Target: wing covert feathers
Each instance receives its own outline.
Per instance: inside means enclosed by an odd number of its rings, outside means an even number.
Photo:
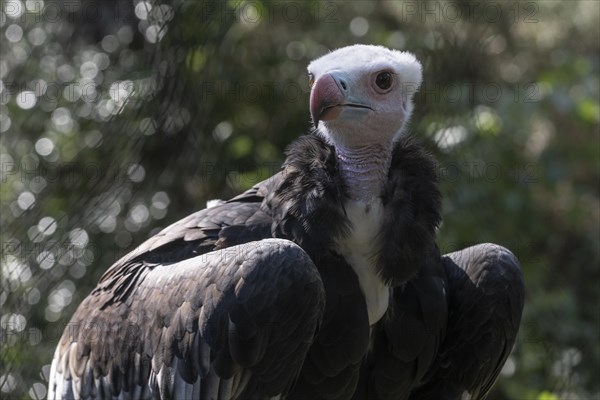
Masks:
[[[290,241],[279,239],[267,239],[212,252],[169,265],[156,266],[145,275],[130,297],[129,304],[115,303],[101,310],[93,306],[103,302],[102,291],[88,297],[75,314],[69,326],[70,335],[64,335],[57,349],[52,368],[51,395],[58,398],[119,397],[148,397],[160,394],[163,398],[176,398],[180,395],[200,393],[214,399],[228,399],[250,393],[256,396],[270,397],[288,391],[295,381],[322,317],[325,295],[322,282],[314,264],[302,249]]]

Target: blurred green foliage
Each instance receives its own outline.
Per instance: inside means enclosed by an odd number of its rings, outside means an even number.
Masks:
[[[414,52],[424,65],[424,83],[418,96],[411,129],[438,157],[444,197],[444,221],[440,233],[440,246],[446,253],[477,242],[493,241],[511,248],[522,262],[528,296],[518,341],[491,399],[581,399],[600,398],[599,291],[600,154],[599,141],[599,3],[595,1],[349,1],[116,1],[2,0],[0,10],[0,175],[2,263],[0,389],[3,398],[44,398],[46,380],[54,347],[73,311],[111,263],[166,225],[204,206],[208,198],[228,198],[278,170],[285,146],[310,128],[306,63],[331,49],[355,43],[373,43]]]

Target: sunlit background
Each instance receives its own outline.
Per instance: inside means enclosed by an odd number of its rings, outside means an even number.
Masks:
[[[355,43],[374,43],[414,52],[424,65],[424,84],[416,100],[416,110],[410,128],[438,158],[444,198],[444,222],[440,232],[440,246],[446,253],[477,242],[493,241],[511,248],[521,260],[528,292],[519,338],[490,399],[600,399],[600,322],[600,250],[599,31],[600,1],[354,1],[350,2],[270,1],[86,1],[0,0],[0,70],[1,322],[0,397],[44,399],[53,349],[74,310],[110,264],[160,229],[203,206],[208,199],[229,197],[278,171],[285,146],[310,127],[305,67],[310,60],[334,48]]]

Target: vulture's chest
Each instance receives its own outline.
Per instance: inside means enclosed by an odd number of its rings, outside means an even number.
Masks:
[[[370,325],[375,324],[384,314],[387,309],[389,301],[389,289],[378,276],[375,263],[379,242],[384,239],[379,236],[383,220],[383,206],[380,199],[375,199],[368,202],[349,200],[345,205],[347,216],[353,225],[350,235],[337,241],[337,250],[353,268],[358,277],[361,289],[365,297]]]

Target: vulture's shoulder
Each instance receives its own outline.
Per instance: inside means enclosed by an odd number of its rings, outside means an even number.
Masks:
[[[425,147],[419,140],[410,135],[405,135],[398,140],[394,146],[392,157],[392,166],[422,176],[428,176],[435,179],[437,162],[435,158]],[[396,168],[391,168],[392,173]]]
[[[215,250],[271,237],[272,216],[262,205],[266,196],[278,183],[281,178],[279,173],[257,184],[253,187],[228,201],[219,201],[217,205],[197,211],[163,229],[127,254],[111,266],[102,277],[94,293],[113,292],[124,295],[135,286],[145,271],[159,265],[173,264]],[[113,300],[120,298],[116,296]]]
[[[283,165],[281,179],[269,196],[266,203],[273,217],[272,231],[275,236],[291,240],[313,255],[331,246],[335,238],[348,232],[350,225],[344,209],[344,202],[347,197],[345,185],[338,171],[334,147],[315,133],[302,136],[292,143],[286,150],[287,157]]]
[[[302,217],[310,213],[306,206],[300,205],[305,199],[302,193],[311,192],[310,188],[330,188],[335,175],[334,152],[332,147],[315,135],[306,135],[299,138],[288,147],[286,160],[281,171],[229,200],[212,202],[214,205],[191,214],[167,227],[141,244],[115,263],[105,272],[95,292],[113,291],[127,293],[134,286],[145,269],[151,269],[156,265],[172,264],[216,250],[276,236],[284,238],[295,239],[292,235],[283,234],[278,227],[288,216],[290,209],[297,215]],[[304,230],[301,236],[306,237]]]
[[[436,233],[441,221],[441,193],[438,186],[437,164],[433,156],[415,139],[406,135],[397,141],[393,150],[391,163],[387,181],[382,194],[382,199],[384,206],[384,222],[381,235],[384,239],[378,257],[378,266],[381,276],[387,281],[397,285],[409,280],[428,264],[439,263],[439,250],[436,243]]]

